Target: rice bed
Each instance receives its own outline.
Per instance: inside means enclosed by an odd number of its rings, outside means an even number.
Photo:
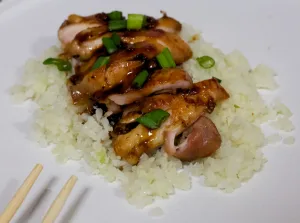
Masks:
[[[240,52],[236,51],[226,55],[203,40],[200,34],[185,24],[181,34],[183,39],[190,43],[194,56],[182,66],[193,77],[194,83],[214,76],[222,80],[222,85],[229,93],[231,97],[226,101],[217,105],[210,117],[217,127],[222,137],[222,146],[213,156],[190,163],[183,163],[177,159],[166,155],[163,151],[159,151],[152,157],[143,154],[140,163],[136,166],[130,166],[115,155],[108,134],[112,129],[101,109],[96,110],[96,114],[92,116],[86,115],[78,115],[76,107],[72,103],[70,96],[65,84],[67,76],[52,66],[45,66],[41,63],[45,58],[57,56],[61,51],[56,47],[49,48],[41,58],[29,60],[26,65],[24,74],[19,85],[13,87],[12,93],[16,101],[21,102],[29,99],[34,101],[39,107],[34,113],[35,121],[33,131],[34,139],[40,143],[43,148],[54,143],[53,152],[59,162],[63,163],[69,160],[83,160],[89,165],[91,173],[102,175],[110,182],[119,181],[129,203],[141,208],[152,203],[158,197],[166,198],[175,193],[175,189],[186,190],[191,189],[191,176],[203,176],[205,185],[218,188],[226,192],[231,192],[240,187],[242,183],[250,179],[254,174],[262,169],[266,160],[261,150],[264,145],[281,141],[282,137],[277,133],[265,138],[260,126],[264,123],[274,120],[271,126],[277,129],[288,132],[295,128],[289,119],[292,115],[291,111],[279,101],[275,101],[272,105],[267,105],[259,94],[258,89],[275,90],[278,86],[274,78],[274,72],[265,65],[259,65],[252,70],[247,60]],[[204,55],[211,56],[217,62],[213,68],[206,70],[201,68],[194,58]],[[286,144],[293,144],[295,140],[293,136],[289,136],[282,141]],[[197,40],[191,42],[195,34],[201,37]],[[119,166],[123,166],[123,171],[119,170]]]

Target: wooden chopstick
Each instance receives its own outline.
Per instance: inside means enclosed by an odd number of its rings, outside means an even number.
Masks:
[[[40,164],[37,164],[33,169],[16,193],[13,198],[9,203],[4,211],[0,217],[0,223],[8,223],[13,217],[23,202],[33,185],[44,167]]]
[[[47,212],[42,222],[43,223],[53,223],[61,211],[66,201],[74,186],[77,181],[77,177],[75,176],[71,176],[62,189],[56,198]]]
[[[42,164],[37,164],[30,173],[16,193],[13,198],[9,203],[4,211],[0,217],[0,223],[9,223],[23,202],[41,172],[43,168]],[[43,220],[43,223],[53,223],[61,211],[74,186],[77,181],[77,176],[71,176],[62,189],[56,198],[47,212]]]

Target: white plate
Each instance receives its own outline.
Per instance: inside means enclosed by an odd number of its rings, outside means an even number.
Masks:
[[[21,75],[23,64],[28,58],[39,55],[45,49],[57,42],[56,33],[59,26],[69,13],[87,14],[118,9],[127,12],[139,12],[158,17],[160,9],[164,9],[172,16],[183,22],[187,22],[202,30],[207,41],[212,42],[226,52],[239,48],[249,59],[252,66],[261,63],[269,64],[279,74],[278,81],[280,85],[278,95],[291,109],[295,115],[292,119],[296,126],[295,136],[299,135],[300,120],[298,115],[300,111],[299,100],[299,76],[300,4],[299,0],[254,0],[250,1],[230,0],[223,1],[209,0],[196,1],[191,0],[179,1],[166,0],[162,1],[120,0],[101,1],[97,0],[39,0],[26,0],[20,1],[10,0],[0,5],[0,71],[1,75],[0,90],[1,115],[0,184],[0,212],[29,172],[35,163],[43,163],[45,168],[29,196],[12,222],[40,222],[43,215],[67,178],[73,173],[79,175],[79,181],[57,222],[115,222],[119,221],[134,222],[170,222],[174,223],[183,221],[212,223],[217,222],[246,223],[279,222],[300,222],[300,172],[299,163],[300,152],[298,139],[293,146],[278,145],[264,149],[268,162],[263,170],[247,183],[230,195],[201,186],[196,180],[190,192],[178,192],[168,200],[159,202],[155,204],[164,209],[164,216],[156,219],[148,215],[149,208],[141,211],[129,205],[117,190],[116,186],[96,177],[90,177],[78,172],[78,165],[74,164],[63,166],[56,164],[53,156],[47,151],[38,149],[28,138],[29,124],[28,119],[32,111],[27,107],[14,106],[9,99],[8,90]]]

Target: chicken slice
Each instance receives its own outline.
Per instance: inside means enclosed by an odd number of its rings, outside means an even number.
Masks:
[[[189,129],[183,132],[183,136],[184,140],[181,141],[179,145],[175,146],[175,138],[178,134],[179,129],[175,129],[170,131],[165,131],[165,142],[163,147],[166,153],[179,159],[183,161],[192,161],[201,158],[206,157],[214,153],[221,145],[222,140],[220,135],[216,127],[212,121],[208,118],[202,115]]]
[[[69,87],[74,104],[77,104],[81,100],[87,97],[92,97],[95,92],[101,93],[109,90],[121,84],[124,79],[128,77],[132,73],[136,73],[140,70],[139,68],[144,64],[140,61],[116,61],[109,65],[105,65],[88,73],[88,74],[84,76],[81,82],[75,85],[69,82]]]
[[[109,96],[109,99],[116,103],[116,104],[121,105],[130,104],[136,101],[140,100],[149,95],[155,93],[169,92],[173,92],[177,89],[187,89],[192,87],[193,83],[191,78],[187,72],[180,68],[172,68],[168,69],[157,70],[146,83],[142,89],[137,90],[133,90],[123,94],[114,94]]]
[[[85,61],[81,61],[78,59],[74,59],[73,57],[74,63],[73,67],[75,67],[75,74],[79,74],[81,75],[86,73],[91,70],[94,64],[100,55],[95,54],[95,55],[92,56],[89,60]]]
[[[159,19],[158,18],[157,24],[155,28],[158,29],[162,30],[166,32],[175,33],[179,33],[181,31],[182,27],[181,23],[176,20],[173,18],[167,16],[166,12],[161,11],[161,12],[163,15],[163,17]]]
[[[125,134],[117,135],[113,142],[113,146],[116,154],[120,156],[128,162],[133,165],[138,163],[140,156],[144,153],[150,154],[163,145],[165,140],[164,137],[166,133],[175,132],[175,136],[179,135],[188,128],[207,112],[212,111],[213,107],[216,103],[229,97],[227,93],[215,79],[205,80],[204,83],[198,82],[189,93],[176,95],[166,94],[161,94],[146,98],[139,104],[142,114],[158,109],[162,109],[166,111],[170,114],[169,118],[157,129],[151,130],[140,124],[129,132]],[[133,111],[126,114],[132,116]],[[213,87],[212,89],[206,88],[209,86]],[[121,120],[126,119],[126,115]],[[138,109],[135,110],[138,114]]]
[[[77,34],[86,29],[96,27],[103,26],[107,26],[107,22],[108,18],[106,14],[102,13],[98,13],[100,14],[97,14],[85,17],[80,16],[75,14],[71,14],[63,23],[60,27],[58,33],[58,37],[61,43],[63,48],[68,44],[71,43]]]
[[[128,44],[132,44],[142,42],[146,42],[155,46],[158,51],[158,52],[162,52],[163,49],[167,47],[170,51],[173,57],[176,64],[181,64],[186,61],[192,57],[192,51],[188,44],[184,41],[176,34],[157,29],[152,29],[154,30],[146,30],[131,32],[126,32],[122,34],[121,35],[121,40],[126,43]]]
[[[81,60],[86,60],[90,58],[95,52],[103,46],[102,38],[105,37],[110,37],[111,35],[112,34],[108,32],[108,30],[107,26],[98,26],[100,27],[96,27],[88,28],[78,33],[75,37],[70,43],[66,44],[64,48],[64,52],[65,54],[71,56],[69,57],[76,56],[80,56]]]
[[[111,56],[109,64],[103,66],[89,72],[83,76],[81,76],[77,82],[72,81],[72,76],[68,84],[74,104],[84,101],[88,98],[95,96],[99,99],[102,97],[103,93],[115,88],[121,85],[125,88],[130,85],[136,74],[140,71],[141,67],[145,61],[136,59],[137,56],[142,54],[149,58],[153,58],[157,54],[156,50],[152,47],[148,46],[144,46],[144,47],[121,51]]]
[[[211,79],[210,79],[195,83],[192,89],[187,92],[185,96],[186,100],[190,103],[201,104],[205,104],[207,108],[207,112],[209,113],[213,112],[215,106],[217,101],[225,100],[229,98],[230,96],[223,87],[219,84],[217,79],[213,78]]]
[[[81,59],[88,59],[92,56],[95,51],[99,49],[103,46],[102,42],[102,38],[105,36],[109,37],[111,34],[108,30],[108,15],[104,13],[100,13],[93,15],[85,17],[74,14],[70,15],[64,22],[60,27],[58,31],[58,37],[66,54],[70,57],[71,56],[80,56]],[[153,28],[161,31],[162,32],[167,32],[175,34],[181,32],[181,24],[176,20],[168,16],[163,11],[163,17],[157,20],[150,17],[146,17],[151,20],[148,29],[152,30]],[[171,47],[166,43],[172,39],[173,41],[177,41],[175,37],[168,37],[170,39],[162,38],[163,43],[159,44],[167,47]],[[179,36],[176,37],[182,41]],[[122,33],[118,33],[122,35]]]

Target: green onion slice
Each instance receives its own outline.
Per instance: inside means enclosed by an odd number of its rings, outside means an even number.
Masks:
[[[141,124],[150,129],[156,129],[160,127],[161,125],[170,115],[169,113],[161,109],[156,109],[136,119],[137,122]]]
[[[110,20],[121,20],[122,18],[122,12],[120,11],[113,11],[109,13],[108,16]]]
[[[212,77],[218,81],[218,83],[221,83],[223,81],[221,79],[214,77]]]
[[[111,38],[116,46],[120,46],[121,42],[121,40],[120,36],[116,33],[115,32],[113,33]]]
[[[176,64],[169,49],[167,48],[166,47],[163,51],[166,58],[167,58],[168,62],[169,63],[171,67],[176,67]]]
[[[149,75],[148,71],[146,70],[141,71],[134,79],[133,82],[133,86],[136,88],[141,88],[143,86],[147,79]]]
[[[108,56],[104,56],[106,57],[99,57],[94,64],[91,70],[94,70],[105,65],[109,63],[109,61],[110,57]]]
[[[168,68],[169,66],[168,60],[167,59],[163,53],[161,53],[155,57],[157,58],[157,59],[159,63],[162,68]]]
[[[140,14],[128,14],[127,27],[128,30],[137,30],[142,28],[145,23],[145,21],[146,17],[144,15]]]
[[[127,25],[127,24],[126,20],[111,20],[113,21],[109,21],[108,26],[109,31],[115,31],[119,30],[126,29]]]
[[[236,105],[235,103],[234,106],[236,108],[240,108],[240,106]]]
[[[165,48],[160,54],[156,56],[157,59],[159,63],[162,68],[169,68],[176,67],[176,64],[173,58],[169,49],[167,48]]]
[[[197,61],[202,68],[207,69],[211,68],[215,65],[215,61],[212,57],[208,56],[204,56],[196,58]]]
[[[55,65],[58,69],[60,71],[70,71],[72,70],[72,66],[70,62],[62,59],[56,58],[50,58],[46,59],[43,63],[45,65]]]
[[[111,54],[115,52],[116,50],[117,52],[117,47],[112,39],[108,37],[104,37],[103,36],[102,41],[108,53]]]

